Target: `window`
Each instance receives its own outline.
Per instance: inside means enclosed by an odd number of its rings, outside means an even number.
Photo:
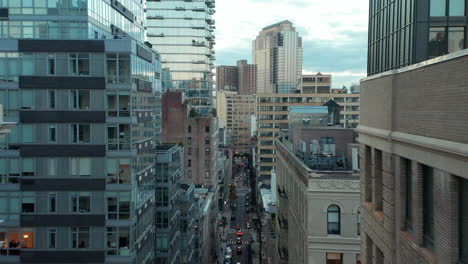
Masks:
[[[71,168],[72,176],[77,177],[83,177],[83,176],[87,177],[91,176],[91,159],[89,158],[72,158],[71,161]]]
[[[107,145],[109,150],[130,150],[130,125],[126,124],[121,124],[117,125],[107,126],[107,141],[108,145]]]
[[[460,179],[459,189],[460,199],[459,198],[460,204],[459,214],[460,224],[459,246],[460,252],[460,258],[463,263],[468,263],[468,179]]]
[[[30,124],[22,124],[21,127],[21,135],[22,143],[34,143],[34,125]]]
[[[205,169],[209,169],[210,167],[210,160],[205,160]]]
[[[22,195],[23,195],[22,200],[22,213],[34,213],[35,211],[35,194],[31,192],[23,192]]]
[[[47,61],[47,74],[50,75],[55,75],[56,73],[56,59],[55,54],[48,54]]]
[[[465,0],[450,0],[449,3],[449,16],[465,16]]]
[[[109,92],[107,95],[107,112],[108,116],[112,116],[114,117],[118,116],[123,117],[129,117],[130,115],[130,92],[128,91],[112,91],[114,92]]]
[[[356,264],[361,264],[361,258],[360,254],[356,254]]]
[[[429,58],[432,58],[443,55],[447,53],[447,45],[445,27],[430,27],[429,32],[428,54]]]
[[[188,163],[188,167],[191,167],[191,160],[189,158]]]
[[[128,227],[107,227],[107,236],[106,234],[107,242],[107,247],[106,254],[108,255],[112,255],[129,256],[130,254],[129,243],[130,239],[129,235],[129,231]]]
[[[166,187],[157,187],[156,190],[156,206],[168,206],[169,204],[169,199],[168,188]]]
[[[35,175],[34,168],[34,159],[32,158],[23,158],[22,161],[22,176],[25,177],[30,177]]]
[[[448,30],[448,53],[450,53],[461,50],[465,48],[465,27],[449,27]]]
[[[48,196],[48,212],[50,213],[54,213],[56,212],[57,204],[57,194],[55,193],[49,193]]]
[[[168,228],[169,212],[167,211],[161,211],[156,213],[156,228]]]
[[[57,230],[54,228],[49,228],[47,234],[47,240],[48,248],[52,249],[55,248],[56,248],[56,246]]]
[[[343,254],[341,253],[326,253],[326,257],[327,259],[326,263],[329,264],[342,264]]]
[[[122,54],[110,53],[106,55],[107,79],[107,83],[130,83],[130,54]]]
[[[188,137],[187,141],[189,146],[190,144],[191,146],[192,140],[192,138],[190,137]]]
[[[48,108],[51,109],[55,109],[56,105],[56,91],[54,90],[47,90],[48,96]]]
[[[188,151],[187,149],[188,155],[191,155],[191,151],[192,153],[191,149],[192,151],[191,147],[188,147]]]
[[[433,248],[434,230],[434,203],[433,198],[434,200],[433,193],[433,168],[425,165],[421,165],[422,169],[423,183],[423,238],[424,246],[428,248]]]
[[[89,110],[90,108],[90,91],[88,90],[70,90],[70,108],[76,110]]]
[[[21,109],[24,110],[28,110],[33,109],[34,101],[34,91],[32,90],[21,90]]]
[[[205,137],[205,144],[208,145],[210,144],[210,138],[209,137]]]
[[[82,75],[89,75],[90,73],[90,61],[89,54],[70,54],[69,57],[69,71],[71,75],[77,75],[75,76]]]
[[[188,133],[191,133],[191,126],[188,126]]]
[[[71,201],[71,206],[72,212],[84,213],[88,213],[91,212],[91,193],[89,192],[81,192],[77,193],[70,193]]]
[[[340,208],[336,205],[332,205],[328,207],[327,214],[327,233],[329,234],[336,235],[340,235]]]
[[[49,125],[48,132],[48,142],[51,143],[56,143],[57,141],[56,129],[56,125]]]
[[[48,158],[48,175],[52,177],[55,177],[57,174],[57,160],[53,158]]]
[[[130,193],[128,192],[109,192],[107,195],[107,219],[130,219]]]
[[[208,126],[205,127],[205,132],[208,133],[210,132],[210,127]]]
[[[361,215],[360,210],[358,210],[357,215],[357,235],[360,236],[361,219]]]
[[[375,210],[380,211],[382,211],[383,207],[383,180],[382,151],[375,149],[374,151],[375,181],[375,186],[376,186],[374,190],[375,194],[375,200],[374,202],[375,206]]]
[[[72,248],[89,248],[90,236],[90,227],[85,227],[79,226],[81,227],[71,227]]]
[[[210,153],[210,148],[205,148],[205,155],[209,155]]]
[[[72,143],[91,143],[91,135],[90,131],[91,129],[89,124],[71,124],[72,136]]]
[[[406,198],[405,203],[405,220],[404,224],[405,230],[409,232],[412,231],[412,200],[413,202],[412,195],[413,190],[412,185],[412,169],[411,160],[407,159],[402,159],[402,163],[404,167],[405,183],[406,187],[405,194]]]
[[[3,245],[0,249],[0,255],[20,255],[19,250],[22,248],[35,248],[34,241],[35,233],[31,229],[27,228],[23,228],[21,233],[19,230],[12,230],[0,232],[0,239],[3,243]]]
[[[187,174],[188,178],[192,178],[192,171],[190,170],[189,169]]]
[[[130,183],[131,173],[130,159],[128,158],[111,158],[107,159],[107,182],[110,183]]]
[[[446,1],[448,0],[430,0],[430,16],[445,16],[446,14]]]
[[[205,178],[210,178],[210,171],[205,171]]]

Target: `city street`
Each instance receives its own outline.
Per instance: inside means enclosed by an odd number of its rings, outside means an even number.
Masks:
[[[246,196],[250,196],[250,190],[247,183],[246,170],[242,167],[238,167],[238,170],[234,170],[233,180],[231,183],[236,183],[236,194],[237,198],[233,201],[238,205],[234,208],[231,207],[231,200],[227,201],[225,208],[226,215],[228,224],[223,229],[221,243],[219,243],[219,248],[221,253],[219,263],[229,263],[238,264],[236,263],[248,264],[252,263],[252,252],[251,247],[252,239],[255,238],[255,232],[251,227],[252,223],[250,221],[251,214],[250,197],[247,200]],[[230,255],[231,257],[226,258],[226,255]],[[237,161],[236,164],[240,164]]]

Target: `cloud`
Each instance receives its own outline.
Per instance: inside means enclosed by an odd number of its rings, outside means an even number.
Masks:
[[[247,59],[251,61],[251,50],[252,42],[263,27],[287,19],[292,22],[303,39],[303,68],[326,72],[349,73],[348,77],[333,78],[341,83],[335,85],[342,86],[341,82],[354,81],[358,76],[351,75],[366,72],[368,0],[329,0],[325,1],[319,0],[239,0],[233,1],[223,0],[217,2],[215,17],[216,23],[216,44],[215,48],[217,53],[216,64],[221,65],[225,64],[232,65],[239,59]]]

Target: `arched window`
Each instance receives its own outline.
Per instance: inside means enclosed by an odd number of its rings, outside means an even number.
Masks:
[[[361,219],[361,217],[360,210],[358,210],[357,215],[357,235],[360,236]]]
[[[328,234],[339,235],[340,235],[340,208],[336,205],[332,205],[328,207],[327,212],[327,230]]]

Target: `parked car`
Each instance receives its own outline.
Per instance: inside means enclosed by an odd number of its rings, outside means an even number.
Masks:
[[[241,228],[238,224],[235,228],[236,231],[240,231]]]
[[[238,246],[236,249],[236,251],[238,254],[242,254],[243,250],[242,246]]]
[[[251,228],[250,222],[246,222],[246,228],[249,229]]]
[[[236,242],[236,244],[242,244],[242,238],[241,237],[237,237]]]

